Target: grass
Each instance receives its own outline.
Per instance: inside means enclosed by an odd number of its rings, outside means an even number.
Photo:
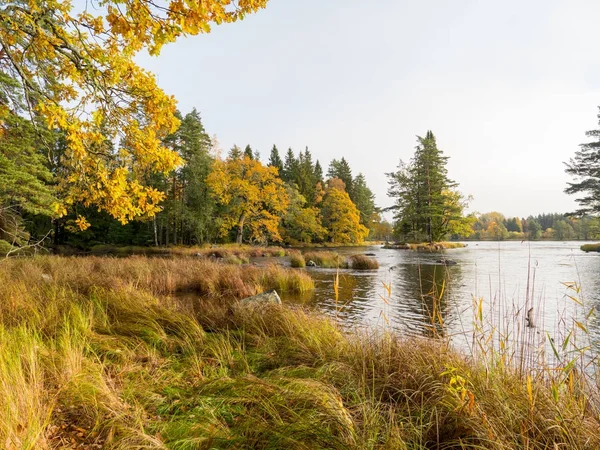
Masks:
[[[91,247],[88,254],[95,255],[130,256],[134,255],[157,256],[188,257],[221,258],[225,258],[233,256],[244,259],[256,257],[282,257],[286,255],[286,251],[282,248],[277,246],[262,247],[258,247],[246,245],[228,244],[217,246],[175,246],[163,247],[141,246],[118,246],[107,244],[102,244]],[[66,252],[73,249],[62,249]]]
[[[349,259],[349,264],[351,269],[358,270],[374,270],[379,268],[379,262],[374,258],[363,255],[358,254],[356,255],[352,255]]]
[[[580,247],[581,250],[587,252],[600,252],[600,243],[596,243],[598,244],[585,244]]]
[[[347,268],[348,264],[345,258],[344,258],[336,252],[328,251],[310,251],[304,253],[304,258],[306,262],[311,261],[315,263],[317,267],[328,268]]]
[[[424,243],[402,243],[386,244],[383,248],[398,249],[407,249],[419,251],[435,252],[448,249],[464,248],[466,245],[462,243],[456,242],[438,242],[430,243],[426,242]]]
[[[293,251],[289,253],[291,267],[298,268],[302,268],[306,266],[306,261],[303,255],[298,251]]]
[[[100,448],[215,449],[451,449],[600,449],[600,422],[597,407],[581,388],[575,371],[554,395],[552,373],[544,377],[519,374],[508,366],[483,364],[456,353],[443,341],[402,337],[388,332],[346,332],[333,321],[303,309],[273,305],[243,305],[233,300],[284,281],[288,290],[303,279],[292,274],[305,274],[276,267],[259,268],[234,266],[207,261],[133,258],[44,258],[5,260],[0,265],[0,443],[8,449]],[[181,288],[194,287],[195,297],[172,295]],[[53,277],[43,282],[42,273]]]

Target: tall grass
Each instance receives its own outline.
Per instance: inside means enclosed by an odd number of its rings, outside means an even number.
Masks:
[[[315,263],[317,267],[328,268],[347,268],[348,266],[346,259],[336,252],[330,251],[311,251],[303,253],[304,258],[307,262],[311,261]]]
[[[556,398],[547,379],[523,376],[497,363],[494,367],[463,357],[442,340],[406,338],[384,331],[346,332],[333,321],[304,309],[271,305],[245,305],[231,300],[274,284],[300,282],[281,267],[251,268],[188,260],[158,260],[137,257],[125,259],[87,258],[46,258],[6,261],[0,265],[0,443],[7,448],[41,449],[87,447],[114,449],[146,448],[377,449],[591,449],[600,448],[600,421],[596,410],[577,389],[577,377],[574,373],[573,394],[565,384]],[[182,287],[199,286],[204,275],[212,283],[195,307],[190,307],[188,297],[170,295]],[[51,275],[53,280],[41,279],[41,274]]]

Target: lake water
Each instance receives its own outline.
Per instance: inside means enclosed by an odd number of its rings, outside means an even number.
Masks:
[[[469,242],[466,248],[446,250],[444,254],[385,249],[380,247],[340,248],[335,250],[342,254],[373,253],[381,266],[377,271],[365,271],[339,270],[339,294],[336,301],[334,290],[336,270],[306,268],[316,281],[316,291],[303,298],[287,298],[291,301],[308,302],[348,324],[390,327],[402,333],[424,335],[432,334],[432,314],[438,332],[452,337],[461,345],[467,345],[476,323],[485,323],[487,327],[500,331],[511,339],[522,333],[531,333],[533,341],[548,337],[563,339],[572,328],[582,330],[581,325],[587,329],[586,335],[597,349],[600,338],[600,324],[594,314],[597,308],[600,315],[600,253],[585,253],[578,248],[585,242]],[[535,328],[526,327],[526,313],[531,307]],[[454,261],[456,265],[444,265],[439,261],[444,258]]]

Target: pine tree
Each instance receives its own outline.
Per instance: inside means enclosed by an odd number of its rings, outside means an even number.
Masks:
[[[277,145],[273,145],[270,155],[268,166],[270,166],[274,167],[278,169],[279,176],[281,177],[283,172],[283,162],[280,157],[279,152],[276,146]]]
[[[566,165],[565,171],[570,175],[574,177],[576,181],[567,183],[568,187],[564,190],[568,194],[583,194],[583,197],[576,200],[581,207],[574,213],[579,215],[600,213],[600,130],[591,130],[586,133],[587,137],[596,139],[594,141],[582,144],[579,149]],[[598,117],[600,120],[600,113]]]
[[[319,183],[323,184],[323,172],[322,167],[319,161],[317,160],[314,167],[314,179],[315,179],[317,183]]]

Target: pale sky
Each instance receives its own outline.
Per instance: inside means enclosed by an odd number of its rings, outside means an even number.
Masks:
[[[449,161],[449,176],[460,184],[461,191],[474,197],[470,210],[481,212],[498,211],[510,217],[548,212],[565,212],[575,210],[574,198],[562,193],[568,179],[563,165],[586,139],[585,131],[598,128],[597,107],[600,103],[600,59],[597,46],[600,3],[592,1],[508,1],[290,0],[271,0],[266,8],[238,23],[213,28],[212,34],[183,39],[166,47],[158,58],[139,57],[140,64],[156,73],[161,87],[178,99],[181,112],[199,109],[208,133],[216,134],[225,152],[234,144],[253,146],[265,162],[274,143],[283,155],[289,146],[297,152],[307,146],[326,170],[331,159],[345,157],[355,173],[363,172],[379,206],[390,206],[384,173],[394,171],[400,159],[411,159],[416,137],[431,129]]]

